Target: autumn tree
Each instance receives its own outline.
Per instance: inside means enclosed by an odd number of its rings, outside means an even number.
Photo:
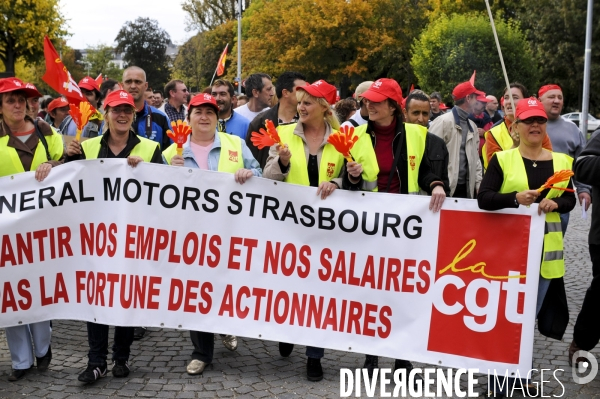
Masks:
[[[99,45],[91,47],[87,49],[87,54],[84,61],[90,65],[90,75],[95,78],[97,76],[102,73],[104,77],[109,77],[113,79],[120,80],[122,73],[121,69],[112,62],[115,53],[114,48],[104,44],[99,44]]]
[[[237,18],[237,13],[238,5],[236,0],[185,0],[182,5],[183,10],[187,13],[187,20],[188,30],[209,31],[229,21]],[[250,4],[250,0],[243,0],[245,10]]]
[[[180,47],[179,51],[174,63],[173,72],[173,78],[177,78],[183,80],[193,90],[200,91],[209,84],[214,73],[220,56],[227,43],[229,43],[229,54],[235,54],[235,50],[232,45],[237,31],[237,23],[234,21],[229,21],[210,31],[201,32],[190,39]],[[227,58],[224,78],[231,79],[235,76],[236,71],[232,56],[228,56]]]
[[[154,87],[163,87],[168,81],[170,77],[169,58],[166,54],[167,47],[171,42],[169,34],[159,26],[158,22],[152,19],[139,17],[134,21],[129,21],[125,23],[114,40],[117,42],[116,51],[125,53],[124,60],[128,66],[137,66],[144,69],[149,86]]]
[[[420,86],[427,92],[439,91],[447,102],[452,100],[450,94],[455,85],[469,79],[474,70],[478,71],[475,84],[477,88],[491,94],[500,95],[505,86],[504,79],[489,20],[484,14],[472,14],[455,14],[450,17],[443,15],[429,24],[413,46],[413,57],[411,63]],[[538,71],[535,59],[518,24],[513,22],[496,21],[496,27],[501,45],[508,76],[511,81],[518,81],[531,88],[538,87]]]
[[[0,0],[0,30],[0,59],[5,66],[5,76],[14,76],[15,70],[15,62],[21,57],[28,62],[36,62],[43,54],[43,41],[46,34],[51,40],[66,35],[63,26],[65,22],[59,11],[58,0]]]

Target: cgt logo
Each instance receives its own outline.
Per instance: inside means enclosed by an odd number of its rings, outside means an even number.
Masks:
[[[437,255],[433,305],[428,346],[429,350],[455,355],[472,357],[485,360],[515,364],[519,362],[520,340],[514,339],[521,336],[528,248],[530,216],[452,211],[441,211],[440,236],[445,237],[440,242]],[[456,228],[467,224],[468,228]],[[498,231],[504,232],[500,237]]]

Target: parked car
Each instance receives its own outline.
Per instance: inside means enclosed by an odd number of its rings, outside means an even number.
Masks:
[[[574,113],[570,113],[562,115],[561,117],[567,120],[574,122],[579,128],[580,124],[581,116],[581,112],[572,112]],[[588,132],[591,132],[597,130],[600,126],[600,120],[599,120],[588,114]]]

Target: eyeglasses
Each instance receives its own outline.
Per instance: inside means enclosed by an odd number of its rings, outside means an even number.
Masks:
[[[524,120],[519,120],[517,121],[528,125],[530,125],[534,123],[541,124],[545,124],[547,121],[547,119],[542,117],[532,117]]]
[[[113,114],[117,115],[123,113],[129,115],[133,114],[135,110],[131,107],[114,107],[116,108],[111,108],[110,111]]]

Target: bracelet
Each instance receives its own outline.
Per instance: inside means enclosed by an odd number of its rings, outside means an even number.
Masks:
[[[518,207],[520,205],[517,200],[516,195],[514,201],[516,206]]]
[[[436,181],[430,184],[430,189],[432,190],[436,187],[440,186],[443,187],[445,186],[443,182],[440,181]]]

